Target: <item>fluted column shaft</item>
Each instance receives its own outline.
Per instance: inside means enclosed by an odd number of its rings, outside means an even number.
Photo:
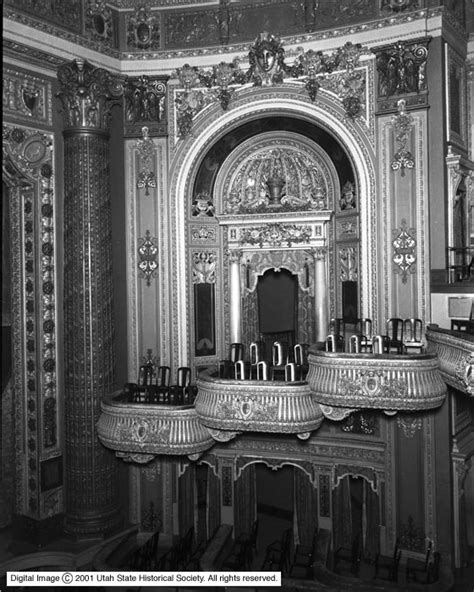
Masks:
[[[231,343],[240,343],[242,338],[241,306],[241,292],[240,269],[240,259],[241,253],[237,250],[229,252],[229,273],[230,295],[230,339]]]
[[[328,286],[327,277],[327,251],[325,247],[322,248],[315,248],[313,251],[315,266],[315,310],[316,330],[315,335],[316,341],[325,341],[327,336],[328,324],[328,299],[327,290]]]
[[[64,339],[65,357],[66,529],[77,537],[103,537],[120,525],[120,510],[118,490],[117,459],[98,440],[96,426],[99,417],[101,399],[113,391],[115,374],[114,330],[113,317],[111,210],[109,136],[106,127],[107,118],[104,112],[107,106],[109,75],[105,71],[96,69],[84,62],[77,61],[61,69],[58,75],[63,89],[59,95],[65,107],[66,128],[64,132],[65,167],[64,246]]]

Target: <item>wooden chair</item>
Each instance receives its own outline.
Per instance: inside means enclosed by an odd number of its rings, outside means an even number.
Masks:
[[[390,353],[390,341],[388,336],[384,335],[376,335],[372,337],[372,353],[377,354],[386,354]]]
[[[336,335],[340,337],[344,340],[345,336],[345,322],[343,318],[332,318],[329,323],[328,334],[332,334]]]
[[[276,380],[280,376],[285,377],[285,367],[288,361],[288,343],[286,342],[274,341],[272,348],[272,363],[270,369],[271,380]]]
[[[339,352],[343,351],[344,347],[344,342],[342,338],[338,335],[333,334],[329,334],[326,339],[325,346],[326,351],[331,352]]]
[[[293,346],[294,356],[294,363],[296,364],[298,379],[303,380],[307,373],[309,368],[308,364],[307,353],[309,346],[310,345],[298,343]]]
[[[237,360],[234,364],[234,378],[237,380],[245,380],[246,376],[245,371],[245,365],[243,360]]]
[[[368,318],[357,319],[355,326],[355,330],[356,334],[360,335],[361,339],[361,343],[362,351],[371,351],[372,347],[372,335],[373,337],[372,328],[372,319]]]
[[[318,528],[314,528],[312,540],[310,545],[305,545],[299,544],[296,546],[289,572],[289,577],[307,579],[311,579],[313,574],[312,575],[313,564],[315,559],[318,537]]]
[[[359,353],[363,351],[362,340],[362,336],[358,334],[357,334],[350,336],[349,343],[349,352],[352,353]]]
[[[177,379],[176,384],[171,385],[169,390],[170,396],[170,403],[176,405],[183,405],[188,402],[189,396],[189,391],[191,371],[190,367],[179,367],[177,371]]]
[[[404,345],[405,349],[409,354],[412,349],[420,353],[424,350],[423,335],[423,324],[421,319],[414,318],[410,318],[404,320]]]
[[[249,349],[249,361],[250,367],[249,374],[251,379],[257,377],[257,364],[265,359],[265,345],[263,341],[255,341],[250,344]]]
[[[258,554],[257,542],[259,526],[259,521],[257,518],[253,523],[251,528],[250,533],[242,533],[236,540],[234,545],[236,548],[237,555],[240,551],[238,548],[240,546],[245,546],[245,552],[241,553],[240,552],[241,556],[245,557],[245,561],[251,566],[254,556]]]
[[[431,557],[432,547],[432,542],[430,541],[427,548],[424,561],[422,561],[412,558],[407,558],[406,571],[406,582],[415,581],[419,581],[420,578],[423,579],[427,578],[430,561]]]
[[[243,360],[244,349],[242,343],[231,343],[229,353],[229,359],[221,360],[219,364],[219,377],[226,379],[234,377],[234,366],[235,362],[239,360]]]
[[[159,366],[157,370],[157,382],[156,386],[154,390],[153,402],[158,403],[169,403],[170,377],[170,366]]]
[[[256,368],[257,374],[257,380],[268,380],[268,363],[263,360],[262,360],[257,363],[257,370]]]
[[[404,321],[399,318],[389,318],[386,323],[386,333],[389,338],[389,342],[390,352],[403,353],[404,351]]]
[[[393,553],[391,556],[385,556],[378,553],[375,560],[375,571],[374,578],[385,579],[391,581],[398,581],[398,571],[401,555],[401,551],[399,547],[399,539],[397,539],[395,545]]]

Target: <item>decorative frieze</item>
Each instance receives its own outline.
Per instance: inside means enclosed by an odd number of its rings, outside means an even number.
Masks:
[[[337,419],[338,410],[341,420],[344,416],[344,412],[356,409],[380,409],[391,415],[399,411],[410,411],[432,409],[440,406],[446,397],[446,386],[441,377],[437,356],[433,354],[378,356],[368,357],[364,354],[336,353],[329,353],[311,349],[308,357],[309,369],[307,379],[316,401],[321,405],[329,407],[330,418]]]
[[[166,103],[167,77],[155,77],[151,78],[145,75],[138,78],[127,78],[124,88],[124,116],[125,132],[127,136],[136,136],[143,133],[143,124],[146,123],[148,131],[152,135],[165,135],[167,132],[167,105]]]
[[[202,374],[197,380],[198,394],[194,404],[200,421],[208,427],[229,432],[244,431],[303,434],[318,429],[322,421],[322,415],[319,407],[311,396],[308,385],[304,383],[285,383],[258,381],[236,381],[222,380]]]
[[[263,227],[245,228],[240,231],[240,245],[254,245],[276,247],[285,245],[289,247],[296,243],[309,243],[312,233],[310,226],[296,225],[286,225],[277,223],[273,223]]]
[[[237,87],[247,84],[258,86],[271,86],[282,83],[288,78],[296,79],[304,85],[311,101],[315,102],[319,87],[322,87],[337,94],[348,118],[355,118],[363,114],[364,110],[366,89],[366,71],[359,68],[361,54],[369,52],[360,45],[349,42],[331,54],[325,54],[311,50],[301,52],[290,66],[285,63],[285,51],[279,37],[268,33],[261,33],[250,48],[248,56],[249,66],[248,71],[243,71],[236,60],[230,64],[222,62],[209,71],[187,64],[177,70],[175,74],[184,90],[176,95],[178,136],[182,138],[188,136],[191,131],[194,117],[207,105],[217,99],[224,111],[228,109]],[[203,88],[210,89],[210,92],[203,92]]]
[[[130,405],[127,401],[122,399],[120,393],[115,393],[113,397],[109,397],[101,403],[101,412],[97,427],[98,436],[103,445],[116,451],[125,451],[130,454],[150,455],[149,459],[161,454],[176,455],[188,455],[200,453],[210,448],[215,443],[206,428],[202,425],[194,408],[189,406],[179,408],[167,405],[134,404]]]

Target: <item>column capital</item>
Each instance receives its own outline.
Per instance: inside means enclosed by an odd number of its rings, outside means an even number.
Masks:
[[[229,263],[239,263],[241,259],[242,253],[243,252],[239,249],[228,249],[227,252]]]
[[[77,59],[60,67],[58,71],[58,78],[61,89],[57,96],[62,101],[64,122],[66,128],[103,130],[107,131],[109,121],[110,109],[119,100],[123,93],[123,78],[114,76],[105,69],[94,67],[88,62],[81,59]]]
[[[313,247],[312,249],[311,247],[311,252],[315,261],[325,261],[327,256],[327,247]]]

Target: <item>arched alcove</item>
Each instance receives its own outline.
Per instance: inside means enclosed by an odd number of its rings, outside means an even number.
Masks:
[[[375,178],[372,163],[372,147],[361,126],[345,120],[341,109],[323,94],[316,104],[309,104],[297,90],[276,88],[272,89],[246,89],[238,94],[231,110],[223,113],[217,105],[206,110],[206,117],[197,116],[193,124],[193,137],[174,144],[170,172],[170,191],[174,198],[170,205],[172,217],[170,240],[172,247],[172,258],[170,262],[178,278],[182,272],[186,277],[194,273],[188,262],[192,261],[196,253],[207,252],[217,259],[215,285],[216,299],[215,316],[224,320],[222,327],[217,327],[217,351],[223,357],[229,342],[229,293],[227,261],[228,244],[216,220],[216,206],[214,197],[220,200],[218,174],[223,168],[217,160],[204,162],[207,156],[226,145],[233,154],[247,138],[244,133],[237,145],[230,141],[229,133],[248,125],[250,130],[258,119],[267,118],[274,126],[279,118],[301,122],[296,126],[315,126],[339,145],[339,153],[344,155],[345,169],[351,168],[360,200],[356,211],[345,211],[342,202],[343,191],[338,173],[333,174],[338,190],[334,195],[334,207],[345,221],[336,230],[346,243],[329,254],[333,267],[327,277],[341,279],[358,273],[361,285],[367,286],[359,296],[359,312],[364,315],[377,295],[362,278],[372,273],[375,249],[367,243],[376,239],[368,230],[374,215]],[[172,323],[181,337],[175,341],[173,353],[176,359],[187,363],[193,354],[187,350],[189,321],[194,315],[194,305],[185,284],[180,285],[174,277],[173,291],[177,297],[173,300]],[[213,194],[209,210],[206,203],[200,204],[204,209],[198,213],[192,206],[198,192],[212,189]],[[331,312],[337,313],[342,305],[342,291],[329,287],[328,298],[334,308]],[[336,233],[335,228],[328,248],[334,249]],[[204,366],[212,360],[203,358],[198,362]],[[206,166],[208,178],[205,182],[202,171]],[[359,217],[356,221],[350,219],[353,212]],[[359,247],[359,237],[365,237]],[[313,275],[314,265],[309,275]]]

